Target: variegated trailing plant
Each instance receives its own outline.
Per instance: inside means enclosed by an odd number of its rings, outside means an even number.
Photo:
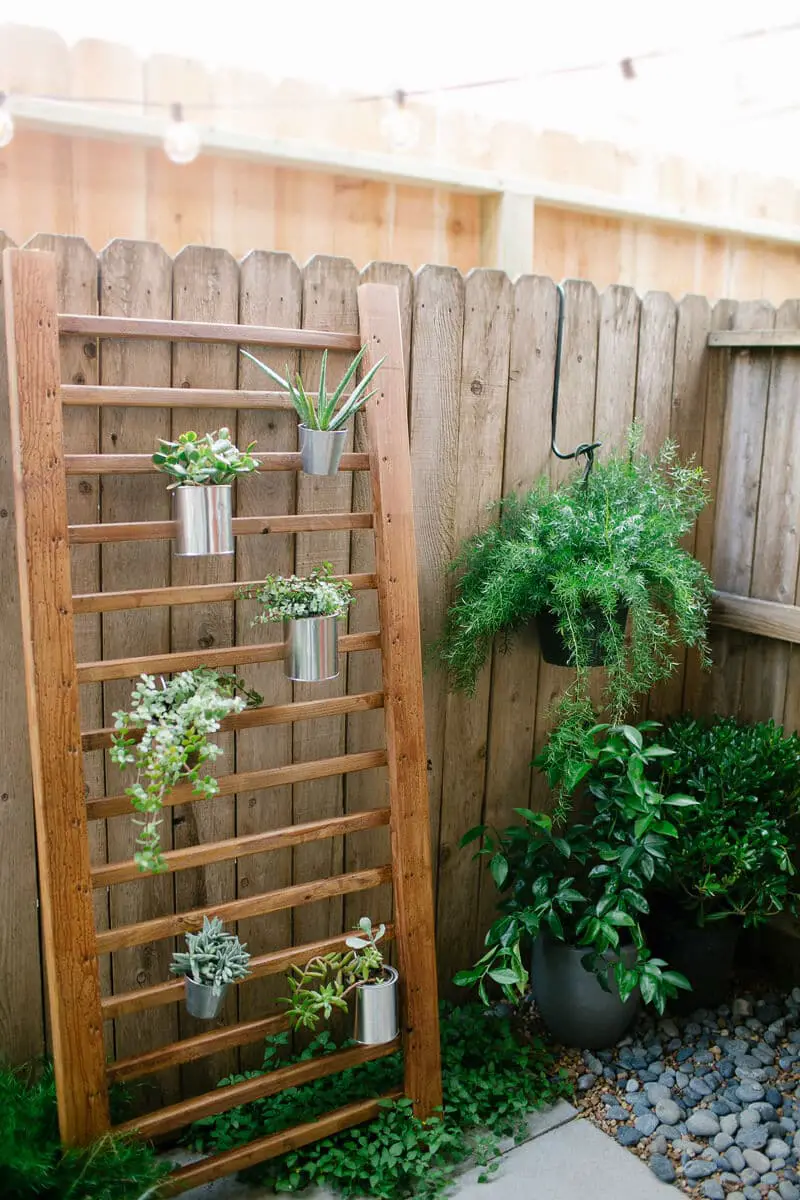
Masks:
[[[365,345],[349,365],[338,385],[329,393],[327,386],[327,350],[322,353],[319,384],[316,399],[307,391],[300,374],[296,374],[293,383],[289,376],[289,367],[285,368],[288,377],[283,377],[248,351],[241,348],[241,353],[253,362],[288,394],[302,424],[310,430],[331,431],[343,429],[349,419],[359,411],[375,393],[377,389],[367,391],[377,371],[384,362],[383,357],[369,369],[347,398],[341,403],[346,389],[353,379],[366,351]]]

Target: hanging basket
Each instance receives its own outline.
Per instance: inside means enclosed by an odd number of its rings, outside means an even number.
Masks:
[[[570,649],[564,641],[558,627],[558,617],[549,609],[543,609],[535,618],[543,660],[552,665],[564,667],[574,666]],[[589,644],[589,651],[586,667],[598,667],[604,665],[602,634],[607,625],[606,613],[598,606],[591,606],[584,610],[584,614],[591,621],[592,627]],[[619,603],[612,618],[623,636],[628,618],[628,605]]]
[[[234,538],[232,526],[232,489],[230,485],[204,485],[200,486],[181,486],[174,489],[174,512],[178,527],[175,552],[179,556],[194,557],[216,555],[229,555],[234,553]]]
[[[325,616],[285,619],[283,624],[285,645],[284,660],[285,675],[291,680],[301,682],[319,682],[336,678],[339,673],[338,646],[338,632],[339,614]]]
[[[209,1020],[214,1019],[219,1016],[225,1000],[229,985],[225,984],[219,987],[209,984],[198,983],[188,975],[184,977],[185,983],[185,1001],[187,1013],[195,1018]]]
[[[347,436],[347,429],[327,430],[314,430],[301,423],[298,428],[302,470],[307,474],[321,476],[337,475]]]
[[[360,983],[355,990],[355,1009],[354,1038],[361,1045],[378,1045],[393,1041],[398,1035],[399,1030],[398,1003],[398,971],[390,966],[384,965],[384,978],[376,982]]]

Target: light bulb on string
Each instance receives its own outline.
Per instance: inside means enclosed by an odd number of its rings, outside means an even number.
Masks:
[[[406,101],[406,93],[399,88],[393,94],[389,102],[389,107],[381,123],[381,131],[393,150],[407,150],[412,148],[416,145],[419,138],[419,119],[408,109]]]
[[[201,139],[199,131],[195,125],[189,122],[185,121],[181,104],[177,103],[171,106],[171,121],[165,132],[163,143],[164,152],[171,161],[177,164],[183,165],[193,162],[198,156],[202,147]]]
[[[6,147],[12,140],[14,133],[14,124],[13,119],[8,107],[7,98],[6,93],[0,92],[0,149]]]

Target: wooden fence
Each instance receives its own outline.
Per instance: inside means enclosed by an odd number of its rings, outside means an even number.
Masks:
[[[567,282],[558,441],[568,445],[595,436],[608,448],[621,445],[631,419],[641,420],[649,449],[670,435],[705,464],[718,502],[701,516],[693,541],[695,552],[711,566],[719,592],[714,671],[704,676],[691,656],[649,702],[650,713],[731,711],[800,725],[800,614],[795,607],[800,546],[800,489],[793,463],[800,449],[800,358],[791,346],[747,348],[747,330],[796,330],[800,325],[800,300],[773,310],[768,304],[671,297]],[[409,405],[424,643],[438,634],[451,590],[446,568],[460,539],[491,519],[486,505],[546,474],[557,481],[570,469],[549,454],[550,407],[555,356],[556,290],[551,279],[478,270],[464,277],[454,268],[373,263],[360,274],[348,259],[316,257],[301,269],[286,255],[253,250],[240,263],[224,250],[191,245],[172,258],[154,243],[114,241],[98,254],[81,238],[37,235],[29,244],[58,254],[61,311],[306,326],[354,332],[357,284],[368,279],[397,285],[409,363]],[[480,677],[474,698],[448,694],[440,671],[428,669],[425,695],[441,977],[445,981],[475,954],[492,907],[492,887],[457,842],[464,830],[483,818],[503,822],[515,805],[548,806],[547,790],[529,763],[547,734],[549,708],[570,674],[541,662],[535,641],[521,641],[508,656],[497,652]],[[0,724],[4,737],[0,785],[0,905],[7,916],[0,930],[0,1051],[18,1062],[42,1052],[46,1034],[39,953],[33,826],[16,580],[4,370],[0,375],[0,497],[3,637],[0,641]],[[65,382],[205,387],[261,386],[231,348],[103,342],[75,335],[62,338],[62,371]],[[77,656],[83,661],[201,648],[253,638],[244,604],[226,604],[79,615]],[[367,712],[303,724],[226,734],[225,770],[275,766],[375,747],[381,714]],[[368,808],[384,778],[374,769],[349,776],[345,784],[291,785],[221,801],[217,815],[229,835],[325,814],[325,807]],[[172,558],[166,542],[73,547],[73,591],[109,591],[185,582],[193,569]],[[66,409],[68,453],[146,453],[171,430],[166,409]],[[372,548],[367,534],[302,535],[296,561],[280,537],[244,540],[231,569],[240,580],[331,558],[339,571],[371,571]],[[216,902],[214,868],[109,889],[98,896],[98,921],[118,925]],[[157,477],[72,475],[70,509],[74,522],[168,517],[168,495]],[[251,858],[237,870],[237,895],[369,865],[358,841]],[[268,928],[252,920],[243,933],[261,951],[293,932],[296,940],[332,934],[361,915],[359,901],[333,910],[298,910],[292,932],[288,914],[276,914]],[[140,1052],[174,1036],[177,1016],[170,1007],[121,1017],[112,1031],[118,1055]],[[113,955],[114,990],[145,988],[167,978],[168,954],[144,946]],[[264,450],[286,442],[286,415],[228,411],[203,417]],[[241,490],[238,515],[291,510],[293,475],[266,473]],[[83,688],[83,726],[106,726],[130,694],[127,683],[109,680]],[[129,855],[129,823],[93,821],[95,864]],[[376,689],[378,655],[370,651],[352,658],[346,689],[366,693]],[[250,668],[248,679],[276,703],[292,697],[277,664]],[[100,752],[87,756],[89,796],[116,790],[119,775]],[[336,481],[327,494],[301,481],[298,507],[338,507]],[[170,832],[176,848],[196,840],[188,807],[176,810]],[[374,628],[373,595],[366,593],[353,611],[351,632]],[[282,994],[279,980],[247,992],[260,1007]],[[198,414],[188,409],[175,415],[172,433],[197,423]],[[370,915],[387,913],[384,894]]]

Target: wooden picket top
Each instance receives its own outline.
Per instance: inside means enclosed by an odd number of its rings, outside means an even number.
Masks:
[[[250,1044],[287,1027],[284,1014],[250,1013],[251,1018],[107,1062],[102,1022],[180,1001],[182,981],[168,978],[133,992],[101,989],[101,957],[197,928],[205,911],[232,920],[253,918],[391,883],[395,909],[386,940],[395,939],[402,982],[403,1091],[420,1117],[428,1117],[441,1101],[436,975],[419,622],[403,346],[396,288],[371,282],[358,288],[360,334],[224,322],[58,314],[56,258],[51,253],[7,248],[2,257],[23,634],[45,952],[61,1137],[65,1144],[85,1144],[110,1128],[108,1086]],[[352,351],[366,341],[366,365],[385,357],[366,419],[368,448],[344,457],[342,472],[369,471],[374,511],[291,512],[236,518],[237,537],[375,531],[375,568],[349,576],[357,590],[376,590],[380,630],[359,629],[340,639],[344,655],[380,650],[383,688],[262,706],[227,719],[223,730],[275,728],[373,710],[384,715],[386,746],[233,772],[219,777],[218,799],[251,789],[268,789],[388,767],[388,802],[313,820],[291,822],[164,849],[170,873],[217,864],[212,870],[265,851],[303,846],[389,825],[391,861],[240,896],[159,913],[148,901],[147,920],[119,924],[97,928],[92,894],[119,884],[135,887],[141,876],[128,858],[91,865],[89,823],[131,811],[125,794],[87,795],[82,756],[110,746],[111,728],[80,729],[80,688],[150,672],[183,670],[202,664],[237,667],[280,660],[283,648],[277,641],[77,662],[74,621],[95,614],[225,603],[231,606],[243,584],[201,574],[177,586],[150,586],[146,576],[129,589],[73,593],[69,548],[169,539],[175,526],[168,520],[69,524],[66,477],[150,474],[146,454],[64,453],[62,407],[97,406],[100,411],[146,408],[287,409],[283,395],[215,387],[147,387],[125,377],[127,386],[62,382],[59,333],[90,339],[144,339],[235,347],[241,343],[306,351]],[[351,1048],[162,1106],[117,1128],[150,1137],[171,1132],[199,1118],[395,1052],[399,1043]],[[368,1100],[176,1172],[169,1186],[175,1193],[376,1115],[377,1100]],[[254,956],[247,984],[343,944],[342,933]],[[262,472],[299,472],[299,455],[289,449],[259,455]],[[196,797],[178,787],[167,803],[189,805]]]

